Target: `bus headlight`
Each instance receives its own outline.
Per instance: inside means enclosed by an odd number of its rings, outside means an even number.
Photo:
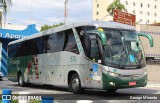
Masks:
[[[147,72],[145,70],[144,75],[147,75]]]
[[[115,77],[119,76],[118,75],[117,73],[109,72],[109,75]]]
[[[143,75],[147,75],[147,70],[145,68],[143,71]]]

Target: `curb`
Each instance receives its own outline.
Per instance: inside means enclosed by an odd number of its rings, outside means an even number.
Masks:
[[[160,86],[156,85],[155,86],[153,85],[148,85],[145,87],[155,87],[160,88]]]

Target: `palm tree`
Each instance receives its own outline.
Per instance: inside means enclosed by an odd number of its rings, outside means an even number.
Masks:
[[[126,11],[126,9],[124,5],[120,3],[120,0],[113,0],[115,1],[111,3],[107,8],[108,13],[111,15],[113,15],[114,9],[116,9],[121,11],[125,10],[123,11]]]
[[[4,15],[5,18],[7,13],[8,8],[12,6],[12,0],[0,0],[0,9],[3,11],[0,11],[0,27],[2,27],[2,16]]]

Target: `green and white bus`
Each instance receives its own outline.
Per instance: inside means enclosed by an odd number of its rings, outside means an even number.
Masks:
[[[33,35],[25,38],[10,42],[8,45],[8,70],[9,72],[8,76],[9,80],[17,82],[20,86],[24,86],[31,83],[52,85],[62,87],[68,87],[71,91],[75,93],[79,93],[83,90],[87,88],[100,89],[106,90],[110,92],[114,92],[118,89],[125,88],[142,87],[146,86],[147,82],[147,78],[146,65],[144,53],[142,45],[139,36],[144,36],[148,38],[151,46],[153,46],[153,40],[151,36],[147,34],[139,34],[135,32],[135,27],[127,25],[114,22],[92,22],[90,23],[76,23],[68,25],[65,25],[42,32]]]

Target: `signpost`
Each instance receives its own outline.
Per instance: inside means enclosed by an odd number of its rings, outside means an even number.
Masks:
[[[135,21],[136,23],[136,16],[135,15],[124,12],[116,10],[114,10],[114,14],[113,21],[116,22],[117,22],[130,25],[133,26],[137,25],[136,24]]]

